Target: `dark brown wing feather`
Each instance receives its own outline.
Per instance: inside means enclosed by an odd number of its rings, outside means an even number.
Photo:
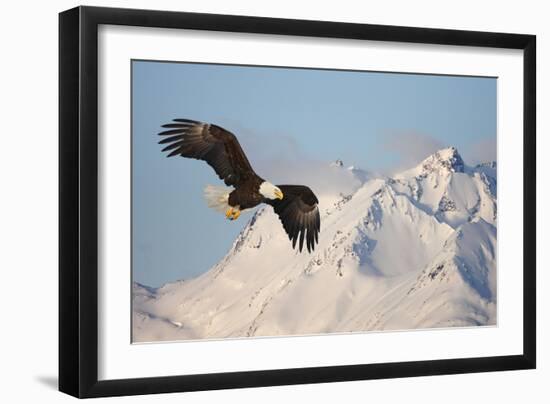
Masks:
[[[299,251],[301,252],[305,241],[308,252],[313,251],[318,240],[318,236],[320,231],[320,216],[318,206],[318,199],[309,187],[298,185],[276,185],[284,194],[283,200],[268,200],[267,203],[273,206],[274,210],[278,215],[289,238],[292,243],[294,249],[299,238]]]
[[[216,125],[185,119],[174,119],[172,123],[165,124],[161,127],[169,129],[158,134],[166,137],[158,143],[167,145],[161,150],[169,152],[166,157],[179,156],[197,159],[205,161],[213,168],[220,179],[224,180],[226,185],[236,187],[251,177],[256,176],[236,137],[230,132]]]

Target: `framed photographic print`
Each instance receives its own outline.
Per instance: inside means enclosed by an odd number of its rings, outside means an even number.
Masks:
[[[527,35],[173,12],[80,7],[60,13],[60,390],[80,398],[535,368],[536,361],[535,320],[535,36]]]

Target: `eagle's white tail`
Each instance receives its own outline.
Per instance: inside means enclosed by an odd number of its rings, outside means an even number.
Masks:
[[[229,208],[228,201],[229,195],[232,190],[231,188],[220,186],[207,185],[204,189],[204,197],[206,200],[208,207],[209,207],[223,213]]]

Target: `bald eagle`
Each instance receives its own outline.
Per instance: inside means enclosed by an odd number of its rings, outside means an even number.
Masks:
[[[209,186],[205,187],[205,197],[209,207],[224,212],[227,219],[236,220],[243,211],[264,203],[271,205],[278,216],[294,248],[299,238],[298,246],[301,253],[305,241],[308,252],[314,251],[320,229],[320,218],[317,197],[308,186],[300,185],[274,185],[257,175],[252,168],[235,135],[220,126],[187,119],[175,119],[162,127],[168,129],[158,134],[164,137],[159,143],[165,145],[162,152],[169,152],[166,157],[179,156],[201,160],[209,164],[226,185],[234,188]]]

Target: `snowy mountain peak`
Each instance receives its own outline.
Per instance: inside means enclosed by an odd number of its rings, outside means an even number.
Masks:
[[[427,174],[432,172],[441,170],[451,172],[457,172],[461,173],[464,172],[464,162],[458,151],[455,147],[450,147],[438,151],[424,160],[419,166],[424,174]]]
[[[278,217],[270,206],[259,208],[243,228],[226,255],[213,268],[196,278],[169,284],[157,289],[134,284],[133,341],[142,341],[310,334],[462,326],[491,325],[496,323],[496,226],[497,222],[496,167],[467,168],[455,147],[438,151],[415,167],[392,178],[376,178],[355,167],[346,168],[341,160],[331,163],[338,185],[352,178],[354,186],[318,193],[321,222],[320,241],[312,253],[300,253],[292,249]],[[363,181],[357,181],[359,174],[364,174]]]
[[[356,183],[352,190],[355,190],[359,186],[368,180],[372,178],[372,175],[367,171],[354,165],[346,167],[342,159],[337,159],[329,164],[331,171],[341,176],[354,179]],[[340,189],[339,192],[348,193],[351,191],[349,190]],[[341,182],[342,177],[339,177],[338,182]]]

